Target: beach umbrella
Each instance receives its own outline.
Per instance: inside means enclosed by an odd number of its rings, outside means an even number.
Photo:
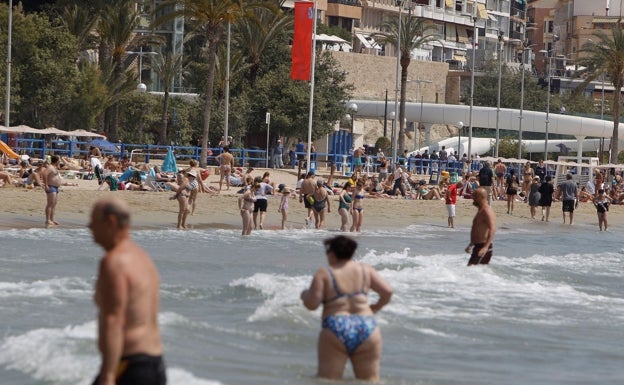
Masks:
[[[88,145],[100,148],[100,149],[108,151],[117,152],[119,151],[116,145],[104,139],[95,139],[87,143]]]
[[[178,172],[178,169],[174,154],[171,148],[169,148],[166,156],[164,159],[161,169],[165,172]]]
[[[29,133],[32,134],[39,134],[41,130],[36,129],[25,125],[18,125],[20,126],[7,127],[3,127],[5,126],[0,127],[0,132],[16,133],[23,134]]]

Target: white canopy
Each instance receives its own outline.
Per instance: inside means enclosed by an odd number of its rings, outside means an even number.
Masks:
[[[68,134],[72,136],[79,137],[86,137],[101,138],[105,138],[105,136],[103,135],[88,131],[82,129],[78,129],[78,130],[69,131]]]
[[[60,135],[67,136],[72,135],[67,131],[65,131],[58,129],[54,127],[51,127],[40,130],[37,131],[39,131],[38,133],[46,135],[50,134],[55,135]]]

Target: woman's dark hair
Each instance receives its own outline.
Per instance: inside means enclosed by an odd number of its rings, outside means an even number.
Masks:
[[[332,251],[338,260],[347,260],[351,259],[354,253],[357,248],[357,242],[350,238],[342,235],[340,235],[335,237],[327,239],[323,241],[327,251]]]

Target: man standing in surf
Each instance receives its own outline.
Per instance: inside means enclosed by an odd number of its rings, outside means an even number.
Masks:
[[[493,211],[488,203],[488,196],[487,191],[483,188],[478,188],[473,194],[473,203],[478,209],[473,221],[471,233],[470,243],[465,250],[467,253],[471,254],[468,264],[468,266],[479,264],[488,264],[492,256],[493,248],[493,241],[495,233],[495,216]]]
[[[159,301],[159,274],[149,255],[130,238],[130,209],[123,200],[112,198],[104,198],[96,203],[93,209],[89,226],[96,243],[103,247],[106,252],[100,263],[94,297],[98,310],[98,345],[102,359],[100,371],[92,385],[128,385],[132,384],[155,385],[166,385],[165,365],[162,358],[163,350],[158,323]]]

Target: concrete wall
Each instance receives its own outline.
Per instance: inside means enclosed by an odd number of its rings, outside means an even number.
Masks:
[[[388,90],[389,106],[389,111],[393,109],[396,69],[396,58],[348,52],[332,52],[340,66],[347,72],[347,82],[352,83],[355,87],[353,94],[354,98],[384,100],[386,89]],[[436,92],[439,104],[444,102],[446,93],[446,78],[448,71],[448,63],[412,60],[408,69],[408,79],[413,80],[419,79],[432,81],[432,84],[420,83],[420,93],[423,97],[424,102],[436,102]],[[407,87],[407,101],[420,101],[418,94],[418,83],[410,82]]]

